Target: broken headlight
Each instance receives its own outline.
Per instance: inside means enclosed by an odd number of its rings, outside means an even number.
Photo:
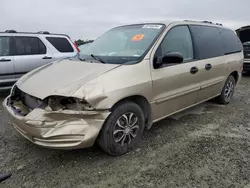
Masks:
[[[80,111],[93,110],[93,109],[89,103],[82,99],[75,98],[71,97],[63,97],[57,96],[53,96],[48,98],[48,105],[53,111],[62,110],[73,110]]]

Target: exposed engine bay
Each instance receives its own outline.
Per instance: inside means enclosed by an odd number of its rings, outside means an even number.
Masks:
[[[19,115],[25,116],[31,111],[37,108],[42,109],[49,111],[73,110],[76,111],[86,111],[93,110],[93,109],[90,104],[88,104],[85,100],[71,97],[56,96],[52,96],[48,97],[43,100],[40,99],[32,96],[23,92],[17,87],[16,86],[12,89],[11,96],[8,102],[10,106],[12,106]]]

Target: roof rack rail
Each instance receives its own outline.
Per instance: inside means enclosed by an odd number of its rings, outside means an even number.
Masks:
[[[40,31],[36,33],[43,34],[51,34],[47,31]]]
[[[32,32],[18,32],[14,30],[7,30],[5,31],[0,31],[0,33],[11,33],[26,34],[42,34],[53,35],[64,36],[68,38],[70,38],[67,34],[57,33],[51,33],[47,31]]]
[[[185,20],[183,21],[192,22],[199,22],[201,21],[191,20]]]
[[[13,30],[7,30],[4,32],[9,33],[17,33],[17,31]]]
[[[213,22],[209,21],[201,21],[204,23],[208,23],[213,24]]]
[[[221,23],[214,23],[210,21],[202,21],[188,20],[183,20],[186,21],[193,22],[204,23],[213,24],[223,26]]]

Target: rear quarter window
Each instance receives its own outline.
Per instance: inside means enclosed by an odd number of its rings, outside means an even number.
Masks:
[[[225,55],[239,52],[243,50],[243,46],[240,40],[236,34],[232,30],[224,28],[219,28],[222,41],[224,46],[223,45],[224,53]]]
[[[47,40],[60,52],[65,53],[74,52],[74,49],[73,48],[69,42],[66,38],[58,37],[46,37]]]
[[[220,36],[219,31],[216,27],[207,26],[191,25],[190,28],[193,40],[194,46],[195,58],[198,59],[204,59],[216,57],[224,55],[223,44]]]

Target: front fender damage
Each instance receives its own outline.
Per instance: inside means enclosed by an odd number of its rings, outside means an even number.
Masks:
[[[98,106],[99,102],[107,98],[109,98],[108,97],[105,90],[102,86],[102,84],[100,80],[99,79],[95,79],[87,83],[83,86],[78,89],[78,90],[71,94],[72,97],[79,98],[86,100],[94,109],[98,109]]]

